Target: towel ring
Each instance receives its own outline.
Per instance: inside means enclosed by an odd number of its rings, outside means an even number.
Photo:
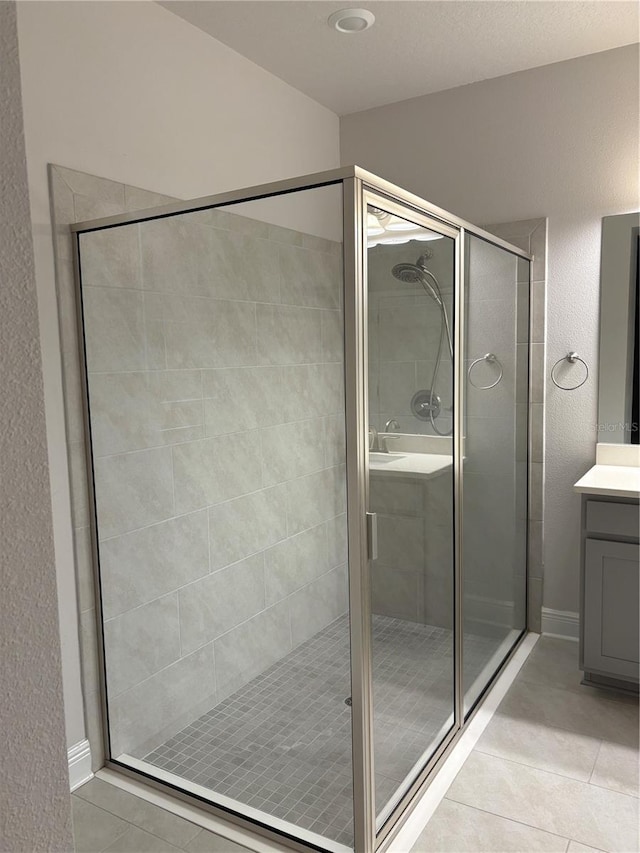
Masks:
[[[551,378],[555,386],[562,390],[569,391],[575,390],[585,384],[589,376],[589,368],[585,361],[575,352],[571,352],[559,359],[553,366],[551,370]],[[555,377],[555,372],[558,366],[565,361],[571,364],[573,364],[578,361],[584,365],[586,373],[584,379],[576,385],[568,387],[560,384]]]
[[[472,361],[468,369],[468,379],[470,384],[478,390],[487,390],[496,386],[501,380],[503,376],[503,366],[494,353],[486,353],[485,355]],[[476,385],[471,378],[471,373],[474,366],[480,362],[495,363],[499,366],[499,374],[497,379],[493,383],[486,385]]]

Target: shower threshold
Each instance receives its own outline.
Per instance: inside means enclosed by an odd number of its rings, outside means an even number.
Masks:
[[[116,760],[268,825],[305,838],[311,843],[337,850],[353,849],[351,739],[351,709],[345,702],[350,693],[349,623],[346,614],[140,759],[122,755]],[[453,723],[453,636],[449,629],[373,615],[374,749],[377,813],[385,812],[413,777],[413,768],[424,763]],[[465,669],[479,673],[495,648],[495,638],[465,635]]]

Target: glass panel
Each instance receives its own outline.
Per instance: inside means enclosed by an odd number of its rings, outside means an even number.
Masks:
[[[82,291],[99,547],[111,757],[330,851],[353,845],[350,688],[346,530],[341,187],[332,186],[234,206],[125,225],[80,235]]]
[[[529,284],[529,262],[473,235],[467,235],[465,257],[468,265],[465,290],[466,410],[464,414],[463,505],[463,632],[463,677],[465,714],[472,708],[525,627],[526,565]]]
[[[368,210],[368,295],[370,466],[369,508],[378,515],[379,556],[372,566],[372,611],[374,722],[374,759],[378,824],[383,822],[454,724],[453,482],[453,377],[452,364],[455,240],[411,223],[370,206]]]

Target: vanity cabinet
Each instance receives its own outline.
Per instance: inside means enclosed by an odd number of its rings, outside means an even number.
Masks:
[[[583,494],[582,501],[581,619],[580,626],[580,665],[584,672],[584,683],[619,689],[637,691],[640,655],[639,615],[640,585],[639,504],[636,499]]]

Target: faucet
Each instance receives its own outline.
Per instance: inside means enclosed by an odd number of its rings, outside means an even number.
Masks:
[[[388,441],[399,438],[400,436],[385,435],[381,436],[375,427],[371,426],[369,428],[369,447],[370,451],[385,453],[389,453]],[[398,429],[400,424],[393,418],[386,422],[385,427],[385,433],[390,429]]]
[[[381,435],[374,426],[369,426],[369,449],[381,453],[389,453],[388,442],[401,437],[398,435]],[[395,418],[390,418],[384,426],[385,433],[391,429],[400,429],[400,425]]]

